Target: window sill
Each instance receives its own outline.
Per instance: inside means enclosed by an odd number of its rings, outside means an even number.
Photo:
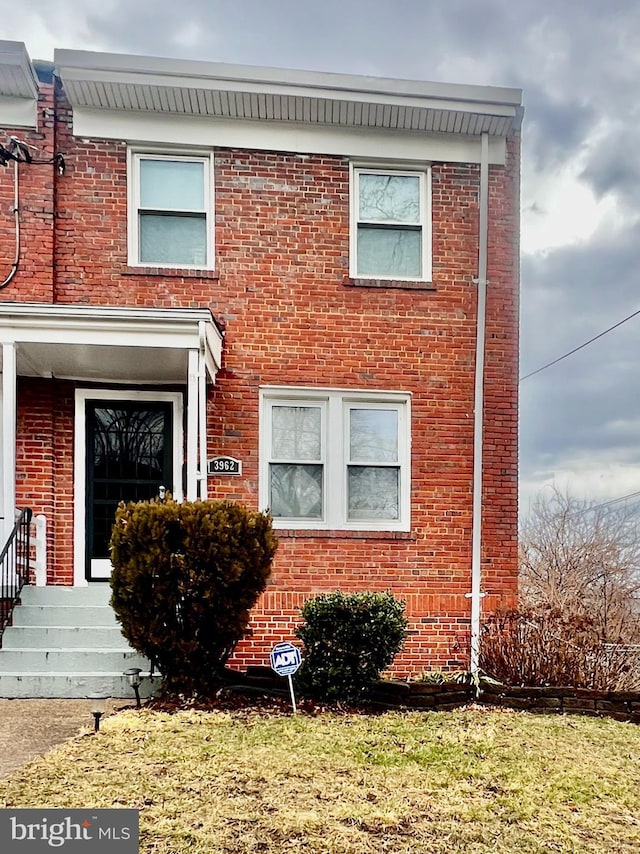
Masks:
[[[211,280],[219,280],[219,273],[215,270],[191,268],[158,267],[156,266],[128,266],[122,271],[121,275],[126,276],[161,277],[165,278],[169,277],[182,278],[195,278]]]
[[[303,529],[284,529],[274,528],[276,535],[282,539],[341,539],[348,540],[357,539],[399,541],[410,541],[416,539],[415,533],[406,531],[381,531],[347,530]]]
[[[435,286],[433,282],[419,281],[397,280],[357,278],[350,277],[343,280],[343,285],[349,287],[361,287],[383,289],[403,289],[427,291],[432,291],[436,290]]]

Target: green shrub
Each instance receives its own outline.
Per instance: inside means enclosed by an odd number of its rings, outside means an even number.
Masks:
[[[389,593],[346,593],[337,592],[319,596],[306,602],[301,611],[304,623],[297,631],[297,636],[304,642],[304,662],[296,680],[303,693],[322,699],[356,703],[367,698],[383,670],[390,665],[404,643],[407,631],[407,621],[404,613],[405,603],[397,600]]]
[[[230,501],[183,502],[155,501],[121,504],[117,511],[111,540],[112,574],[112,604],[125,636],[134,648],[147,657],[161,670],[167,691],[192,695],[212,693],[219,683],[219,675],[227,659],[246,630],[251,609],[266,586],[277,544],[269,515],[249,511],[241,505]]]

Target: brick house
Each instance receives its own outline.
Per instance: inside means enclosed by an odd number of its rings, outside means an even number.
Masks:
[[[281,539],[272,580],[254,613],[251,636],[240,644],[232,664],[264,663],[272,643],[291,637],[300,605],[312,594],[334,590],[389,590],[406,600],[412,634],[394,669],[403,675],[434,667],[469,667],[469,636],[474,657],[482,613],[513,601],[516,592],[518,263],[520,90],[380,79],[60,50],[52,63],[32,63],[21,42],[0,42],[0,175],[1,513],[7,540],[17,508],[28,506],[46,522],[46,557],[20,607],[82,603],[106,608],[110,520],[119,498],[149,498],[163,486],[179,498],[229,498],[271,510]],[[8,696],[18,663],[0,656],[0,693]],[[39,646],[58,650],[68,643],[51,630]],[[76,629],[73,618],[58,612],[47,618]],[[32,694],[62,693],[42,679]]]

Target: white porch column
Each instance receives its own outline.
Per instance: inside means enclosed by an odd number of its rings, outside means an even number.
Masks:
[[[199,463],[198,450],[198,440],[199,408],[198,404],[199,390],[199,354],[197,350],[189,350],[188,357],[187,419],[187,457],[186,461],[187,467],[187,488],[186,499],[193,502],[198,496],[198,467]]]
[[[15,521],[16,499],[15,485],[16,481],[16,424],[17,402],[16,379],[16,351],[15,342],[2,344],[3,369],[2,374],[2,479],[3,518],[2,525],[2,544],[3,546],[12,531]]]
[[[206,371],[205,359],[202,349],[199,354],[198,371],[199,395],[198,403],[199,419],[199,493],[201,500],[206,500],[208,496],[207,469],[207,404]]]

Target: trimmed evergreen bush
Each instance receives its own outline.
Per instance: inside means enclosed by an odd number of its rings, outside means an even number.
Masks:
[[[269,515],[252,512],[232,501],[177,502],[170,500],[154,500],[150,502],[119,504],[111,539],[112,577],[112,604],[125,636],[133,647],[152,661],[162,673],[166,691],[190,695],[211,693],[219,684],[219,676],[227,659],[246,630],[251,609],[266,586],[277,544]]]
[[[357,703],[369,696],[382,671],[389,666],[402,647],[407,633],[407,620],[404,614],[405,603],[395,599],[389,592],[344,593],[337,592],[319,596],[306,602],[300,611],[304,622],[295,633],[304,642],[304,662],[296,680],[304,694],[321,699]]]

